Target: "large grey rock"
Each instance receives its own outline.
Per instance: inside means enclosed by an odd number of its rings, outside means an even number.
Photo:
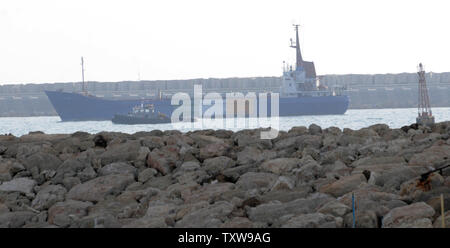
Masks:
[[[140,141],[136,140],[129,140],[128,142],[110,145],[108,145],[107,150],[98,157],[101,159],[101,164],[106,165],[115,162],[133,161],[136,160],[139,155],[140,148],[141,146]]]
[[[221,143],[225,143],[223,139],[215,137],[210,135],[196,134],[191,134],[190,136],[198,146],[198,147],[202,148],[205,147],[210,144]]]
[[[81,184],[75,185],[67,194],[67,198],[75,200],[97,202],[102,200],[108,195],[112,194],[116,194],[127,188],[125,187],[134,182],[134,176],[131,174],[112,174],[105,176],[99,177]]]
[[[253,146],[246,146],[243,150],[237,153],[237,164],[242,165],[249,164],[253,164],[262,162],[265,158],[263,151]]]
[[[82,217],[87,215],[87,209],[94,204],[90,202],[85,202],[72,200],[68,200],[63,202],[59,202],[53,205],[48,211],[48,223],[56,225],[62,227],[68,226]]]
[[[147,147],[151,150],[153,150],[155,148],[160,148],[164,146],[164,143],[161,137],[153,136],[151,136],[141,137],[142,145]]]
[[[450,227],[450,211],[446,211],[444,215],[444,219],[445,227]],[[435,228],[441,228],[442,226],[442,215],[438,215],[440,216],[434,221],[433,226]]]
[[[175,227],[180,228],[203,228],[220,227],[226,220],[228,215],[233,211],[234,207],[231,203],[221,201],[213,204],[205,208],[202,208],[187,214],[180,220],[175,223]]]
[[[226,143],[222,142],[220,143],[215,143],[209,144],[204,147],[200,148],[199,154],[199,158],[204,160],[205,159],[222,156],[226,155],[226,154],[230,148],[230,146]]]
[[[54,204],[57,202],[64,201],[67,190],[63,187],[59,185],[48,185],[41,188],[32,202],[31,207],[37,210],[44,210],[49,208]]]
[[[194,171],[198,169],[200,169],[200,167],[201,167],[199,162],[197,161],[186,161],[188,162],[184,162],[181,166],[180,169],[183,171]]]
[[[99,170],[98,172],[99,176],[103,176],[113,174],[136,174],[136,170],[137,171],[135,167],[127,163],[123,162],[115,162],[117,163],[112,163],[105,166],[100,169]]]
[[[242,130],[233,134],[232,137],[233,141],[236,143],[238,147],[254,147],[260,149],[271,149],[273,145],[272,140],[268,139],[263,139],[259,138],[261,137],[260,131],[248,130]]]
[[[174,168],[181,164],[181,162],[179,159],[179,148],[175,146],[166,146],[160,149],[156,148],[148,155],[147,162],[148,166],[155,169],[161,173],[161,174],[166,175],[171,172]]]
[[[247,190],[258,188],[259,189],[264,188],[270,189],[272,186],[278,178],[278,176],[274,174],[270,173],[260,172],[247,172],[239,178],[239,179],[236,183],[237,186],[242,189]]]
[[[38,173],[45,170],[56,170],[62,163],[62,161],[54,155],[50,153],[39,152],[27,157],[23,160],[23,164],[26,169],[32,173],[33,169],[37,169],[37,173]]]
[[[27,222],[31,220],[36,214],[32,212],[28,211],[18,211],[14,212],[9,212],[1,214],[0,215],[0,228],[18,228],[23,226]]]
[[[0,182],[4,181],[8,181],[12,179],[13,175],[20,171],[21,171],[25,169],[22,164],[18,163],[19,162],[14,162],[10,160],[2,160],[0,157]]]
[[[350,192],[355,189],[362,183],[367,181],[364,175],[362,174],[354,174],[356,175],[352,175],[341,178],[338,180],[330,184],[324,185],[324,186],[320,188],[320,192],[330,194],[335,197],[338,197]]]
[[[299,182],[304,183],[311,182],[309,181],[315,180],[322,176],[323,169],[322,168],[311,156],[307,156],[301,159],[301,164],[300,168],[296,169],[294,169],[294,172]]]
[[[309,130],[309,134],[314,135],[320,135],[322,132],[322,128],[319,126],[315,124],[311,124],[308,129]]]
[[[33,192],[33,189],[36,184],[36,181],[28,178],[17,178],[10,181],[4,182],[0,185],[0,193],[1,191],[8,192],[19,192],[25,194],[29,194]]]
[[[157,174],[157,171],[155,169],[151,168],[147,168],[139,173],[138,177],[138,181],[144,183],[151,179],[152,178]]]
[[[60,165],[56,171],[56,175],[50,180],[55,183],[62,183],[63,179],[67,177],[73,177],[77,176],[78,173],[82,172],[85,168],[89,166],[89,165],[82,162],[78,159],[74,158],[71,158],[66,160]]]
[[[383,217],[382,222],[382,227],[422,227],[432,227],[432,222],[430,218],[435,215],[435,210],[430,206],[423,202],[419,202],[410,205],[396,208],[392,209],[388,214]]]
[[[0,214],[6,213],[10,211],[8,207],[4,203],[0,203]]]
[[[299,199],[295,200],[285,203],[276,202],[272,203],[262,204],[248,210],[247,212],[249,219],[255,222],[260,222],[273,223],[282,216],[290,214],[295,215],[314,213],[318,207],[324,204],[329,201],[333,200],[333,198],[323,195],[318,195],[320,196],[303,199]]]
[[[137,219],[123,226],[123,228],[164,228],[168,227],[165,218],[161,217],[150,218],[146,217],[142,217],[142,218]]]
[[[297,143],[300,138],[301,140],[301,136],[292,136],[294,137],[289,137],[283,138],[274,143],[274,148],[277,150],[285,150],[287,149],[292,150],[297,147]]]
[[[275,182],[271,188],[271,191],[286,190],[291,190],[293,189],[295,185],[295,181],[291,177],[281,176],[275,181]]]
[[[217,184],[213,184],[205,185],[199,189],[194,191],[189,194],[185,194],[183,197],[185,203],[191,203],[205,201],[209,202],[213,202],[222,200],[226,199],[222,199],[228,195],[228,194],[233,193],[233,189],[234,191],[236,187],[233,183],[215,183]]]
[[[336,222],[334,217],[330,215],[325,215],[321,213],[313,213],[309,214],[302,214],[294,217],[290,219],[284,224],[281,226],[284,228],[335,228],[336,226]]]
[[[357,167],[366,165],[372,165],[391,164],[397,164],[402,165],[400,164],[405,164],[406,162],[404,158],[399,156],[390,156],[376,157],[370,156],[368,157],[362,158],[352,163],[352,167]]]
[[[209,174],[213,176],[216,176],[222,173],[225,169],[230,168],[235,166],[235,161],[231,159],[228,157],[222,156],[218,156],[220,157],[211,158],[204,160],[203,165],[203,169]]]
[[[221,228],[250,228],[254,227],[254,225],[248,218],[242,217],[235,217],[221,225]]]
[[[242,166],[231,167],[233,168],[228,168],[222,171],[222,175],[223,175],[231,181],[234,182],[236,182],[240,177],[248,172],[255,172],[257,171],[257,167],[254,165],[240,165]]]
[[[351,208],[344,204],[337,201],[331,201],[326,203],[316,211],[320,213],[332,215],[336,217],[342,217],[344,216],[351,211]]]
[[[412,156],[412,157],[409,161],[409,165],[414,166],[433,166],[442,162],[449,158],[450,158],[450,147],[449,145],[441,144],[438,143],[420,153],[418,153]]]
[[[300,164],[300,160],[296,158],[277,158],[265,162],[261,164],[261,169],[265,171],[280,175],[282,174],[289,173]]]
[[[374,211],[365,209],[363,207],[359,208],[359,205],[357,211],[356,209],[355,218],[355,227],[358,228],[378,228],[378,219],[377,215]],[[353,227],[353,213],[349,213],[345,215],[344,219],[344,223],[345,227],[349,227],[347,228]]]

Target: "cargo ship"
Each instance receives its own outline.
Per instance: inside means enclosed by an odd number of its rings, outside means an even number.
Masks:
[[[295,42],[291,40],[290,46],[296,50],[296,62],[294,67],[283,62],[283,67],[282,82],[279,89],[279,98],[279,105],[278,116],[323,115],[340,115],[346,112],[349,104],[349,100],[348,96],[343,94],[343,90],[338,88],[331,88],[321,85],[317,77],[314,62],[304,61],[300,49],[298,29],[298,25],[294,25],[296,36]],[[84,78],[83,58],[82,60],[82,92],[45,91],[45,92],[54,108],[60,117],[62,121],[91,121],[112,120],[115,115],[125,115],[135,106],[140,104],[142,100],[154,105],[161,113],[167,116],[171,116],[173,111],[180,106],[171,104],[171,99],[167,98],[163,98],[161,94],[156,94],[155,98],[149,99],[127,99],[121,100],[100,98],[89,94],[86,89]],[[268,113],[270,117],[270,98],[268,104]],[[237,88],[234,92],[241,92]],[[203,112],[208,108],[205,105]]]

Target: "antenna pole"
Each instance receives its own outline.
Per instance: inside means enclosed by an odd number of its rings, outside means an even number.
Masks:
[[[83,57],[81,57],[81,61],[82,73],[82,92],[85,93],[86,93],[86,89],[84,77],[84,61]]]

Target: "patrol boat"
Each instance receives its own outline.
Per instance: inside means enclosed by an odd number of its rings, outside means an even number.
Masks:
[[[134,106],[131,112],[126,115],[116,114],[112,120],[113,124],[130,124],[128,125],[137,124],[155,124],[170,123],[171,119],[166,115],[159,112],[155,111],[155,108],[153,104],[147,104],[141,103],[140,105]]]

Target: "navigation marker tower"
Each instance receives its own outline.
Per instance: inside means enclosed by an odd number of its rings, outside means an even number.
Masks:
[[[419,82],[418,89],[419,89],[418,96],[418,116],[416,119],[416,123],[419,125],[428,126],[433,125],[435,121],[431,109],[430,104],[427,87],[425,77],[425,71],[424,71],[422,63],[420,63],[418,69]]]

